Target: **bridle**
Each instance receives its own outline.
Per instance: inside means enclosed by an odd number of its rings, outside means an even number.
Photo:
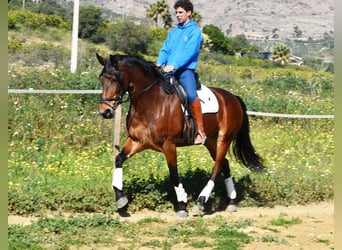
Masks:
[[[118,96],[114,98],[100,98],[100,103],[103,103],[110,107],[111,109],[116,110],[119,105],[126,102],[129,102],[129,99],[123,100],[123,97],[122,96]],[[112,105],[107,102],[111,102],[114,101],[114,104]]]
[[[101,97],[100,99],[100,103],[106,104],[108,106],[112,109],[115,110],[121,104],[129,101],[128,99],[124,100],[123,99],[124,93],[125,95],[124,84],[124,78],[121,70],[118,72],[120,73],[117,78],[113,79],[111,79],[111,85],[116,79],[119,84],[119,95],[115,97],[109,97],[105,98]],[[106,77],[102,72],[102,76],[108,79],[110,78],[108,77]],[[112,105],[107,102],[114,102],[114,104]]]
[[[127,91],[125,91],[124,86],[124,77],[122,72],[120,69],[119,73],[120,72],[118,79],[119,87],[119,95],[115,97],[102,98],[101,96],[100,101],[100,103],[104,103],[105,104],[115,111],[119,105],[130,101],[135,98],[139,97],[145,93],[149,90],[157,83],[159,79],[158,78],[156,79],[145,88],[143,89],[131,96],[127,96],[127,97],[124,101],[123,97]],[[112,105],[107,102],[114,102],[114,104]]]

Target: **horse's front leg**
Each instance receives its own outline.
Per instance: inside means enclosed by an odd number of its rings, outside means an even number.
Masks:
[[[170,179],[175,191],[177,199],[178,204],[177,213],[177,217],[179,217],[183,218],[188,216],[187,207],[187,194],[179,178],[177,163],[177,155],[176,146],[174,143],[170,142],[165,142],[163,146],[163,152],[166,158],[167,163],[169,170],[170,175]]]
[[[115,198],[117,207],[119,210],[125,207],[128,203],[128,199],[126,195],[124,194],[123,189],[123,169],[122,167],[124,162],[127,158],[123,150],[116,156],[115,161],[115,166],[113,170],[112,182],[112,186],[115,193]]]
[[[143,150],[143,149],[142,145],[138,142],[134,141],[130,138],[128,138],[125,143],[123,148],[120,153],[116,156],[115,161],[115,166],[113,170],[112,182],[112,186],[114,190],[115,194],[115,198],[117,207],[119,209],[119,213],[128,203],[128,199],[126,195],[124,194],[123,189],[123,164],[128,158],[133,156],[134,154]]]

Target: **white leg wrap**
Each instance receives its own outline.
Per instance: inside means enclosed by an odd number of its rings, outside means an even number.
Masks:
[[[205,202],[207,202],[207,200],[208,200],[211,193],[215,185],[215,183],[211,180],[209,180],[207,184],[201,192],[199,196],[199,197],[204,196],[205,198]]]
[[[227,193],[228,193],[228,197],[231,199],[235,199],[237,196],[237,195],[233,181],[232,177],[230,177],[224,180],[225,181],[225,185]]]
[[[177,200],[178,202],[182,202],[187,203],[187,193],[186,193],[184,188],[183,187],[182,183],[179,183],[178,187],[175,186],[174,189],[175,187],[175,191],[177,196]]]
[[[117,189],[122,190],[123,186],[123,169],[121,168],[115,168],[113,171],[112,182],[112,186],[116,187]]]

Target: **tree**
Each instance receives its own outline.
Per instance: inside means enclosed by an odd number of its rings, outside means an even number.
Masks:
[[[203,44],[204,48],[213,52],[217,52],[225,54],[234,55],[242,52],[247,53],[251,53],[256,52],[260,49],[255,45],[251,45],[245,36],[246,35],[238,35],[234,37],[229,37],[225,36],[223,32],[215,25],[210,24],[203,27],[203,33],[207,36]]]
[[[213,47],[212,42],[209,37],[206,33],[201,34],[203,35],[203,38],[201,48],[208,52],[213,51],[212,47],[212,45]]]
[[[101,30],[104,35],[105,35],[106,39],[106,43],[111,50],[115,51],[119,50],[127,54],[131,54],[146,53],[148,46],[151,41],[151,31],[149,27],[142,24],[138,25],[133,22],[128,20],[117,19],[113,22],[107,22]]]
[[[102,11],[100,8],[90,5],[88,6],[81,6],[80,8],[79,19],[79,37],[91,40],[91,41],[96,43],[103,42],[104,38],[99,31],[104,22],[104,20],[102,17]]]
[[[301,37],[302,36],[302,32],[297,25],[294,27],[294,36],[297,37]]]
[[[205,25],[202,30],[204,34],[208,35],[209,38],[211,42],[211,50],[216,52],[220,52],[225,54],[228,53],[228,45],[227,40],[224,34],[217,26],[210,24],[209,25]]]
[[[192,14],[191,18],[192,20],[197,22],[200,27],[201,20],[202,22],[202,16],[198,13],[200,12],[194,11]]]
[[[273,61],[282,64],[280,65],[284,65],[287,64],[289,60],[291,55],[290,50],[287,46],[283,45],[279,45],[275,47],[274,48],[271,57]]]
[[[236,35],[236,36],[229,39],[230,46],[232,50],[235,54],[236,52],[243,53],[251,53],[256,52],[259,50],[257,46],[253,45],[251,45],[245,36],[246,35],[241,34],[240,35]]]
[[[163,24],[161,26],[165,27],[163,28],[167,28],[171,27],[172,21],[171,15],[169,9],[170,11],[170,7],[166,4],[165,0],[159,0],[158,2],[151,4],[149,8],[147,10],[147,16],[151,18],[155,24],[155,27],[159,27],[159,25],[162,21]]]

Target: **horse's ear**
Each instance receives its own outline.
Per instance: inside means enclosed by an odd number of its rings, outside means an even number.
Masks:
[[[107,59],[101,56],[97,53],[96,54],[97,59],[102,66],[105,66],[107,62]]]
[[[110,59],[111,65],[115,67],[116,68],[118,68],[118,63],[121,59],[120,55],[110,55]]]

